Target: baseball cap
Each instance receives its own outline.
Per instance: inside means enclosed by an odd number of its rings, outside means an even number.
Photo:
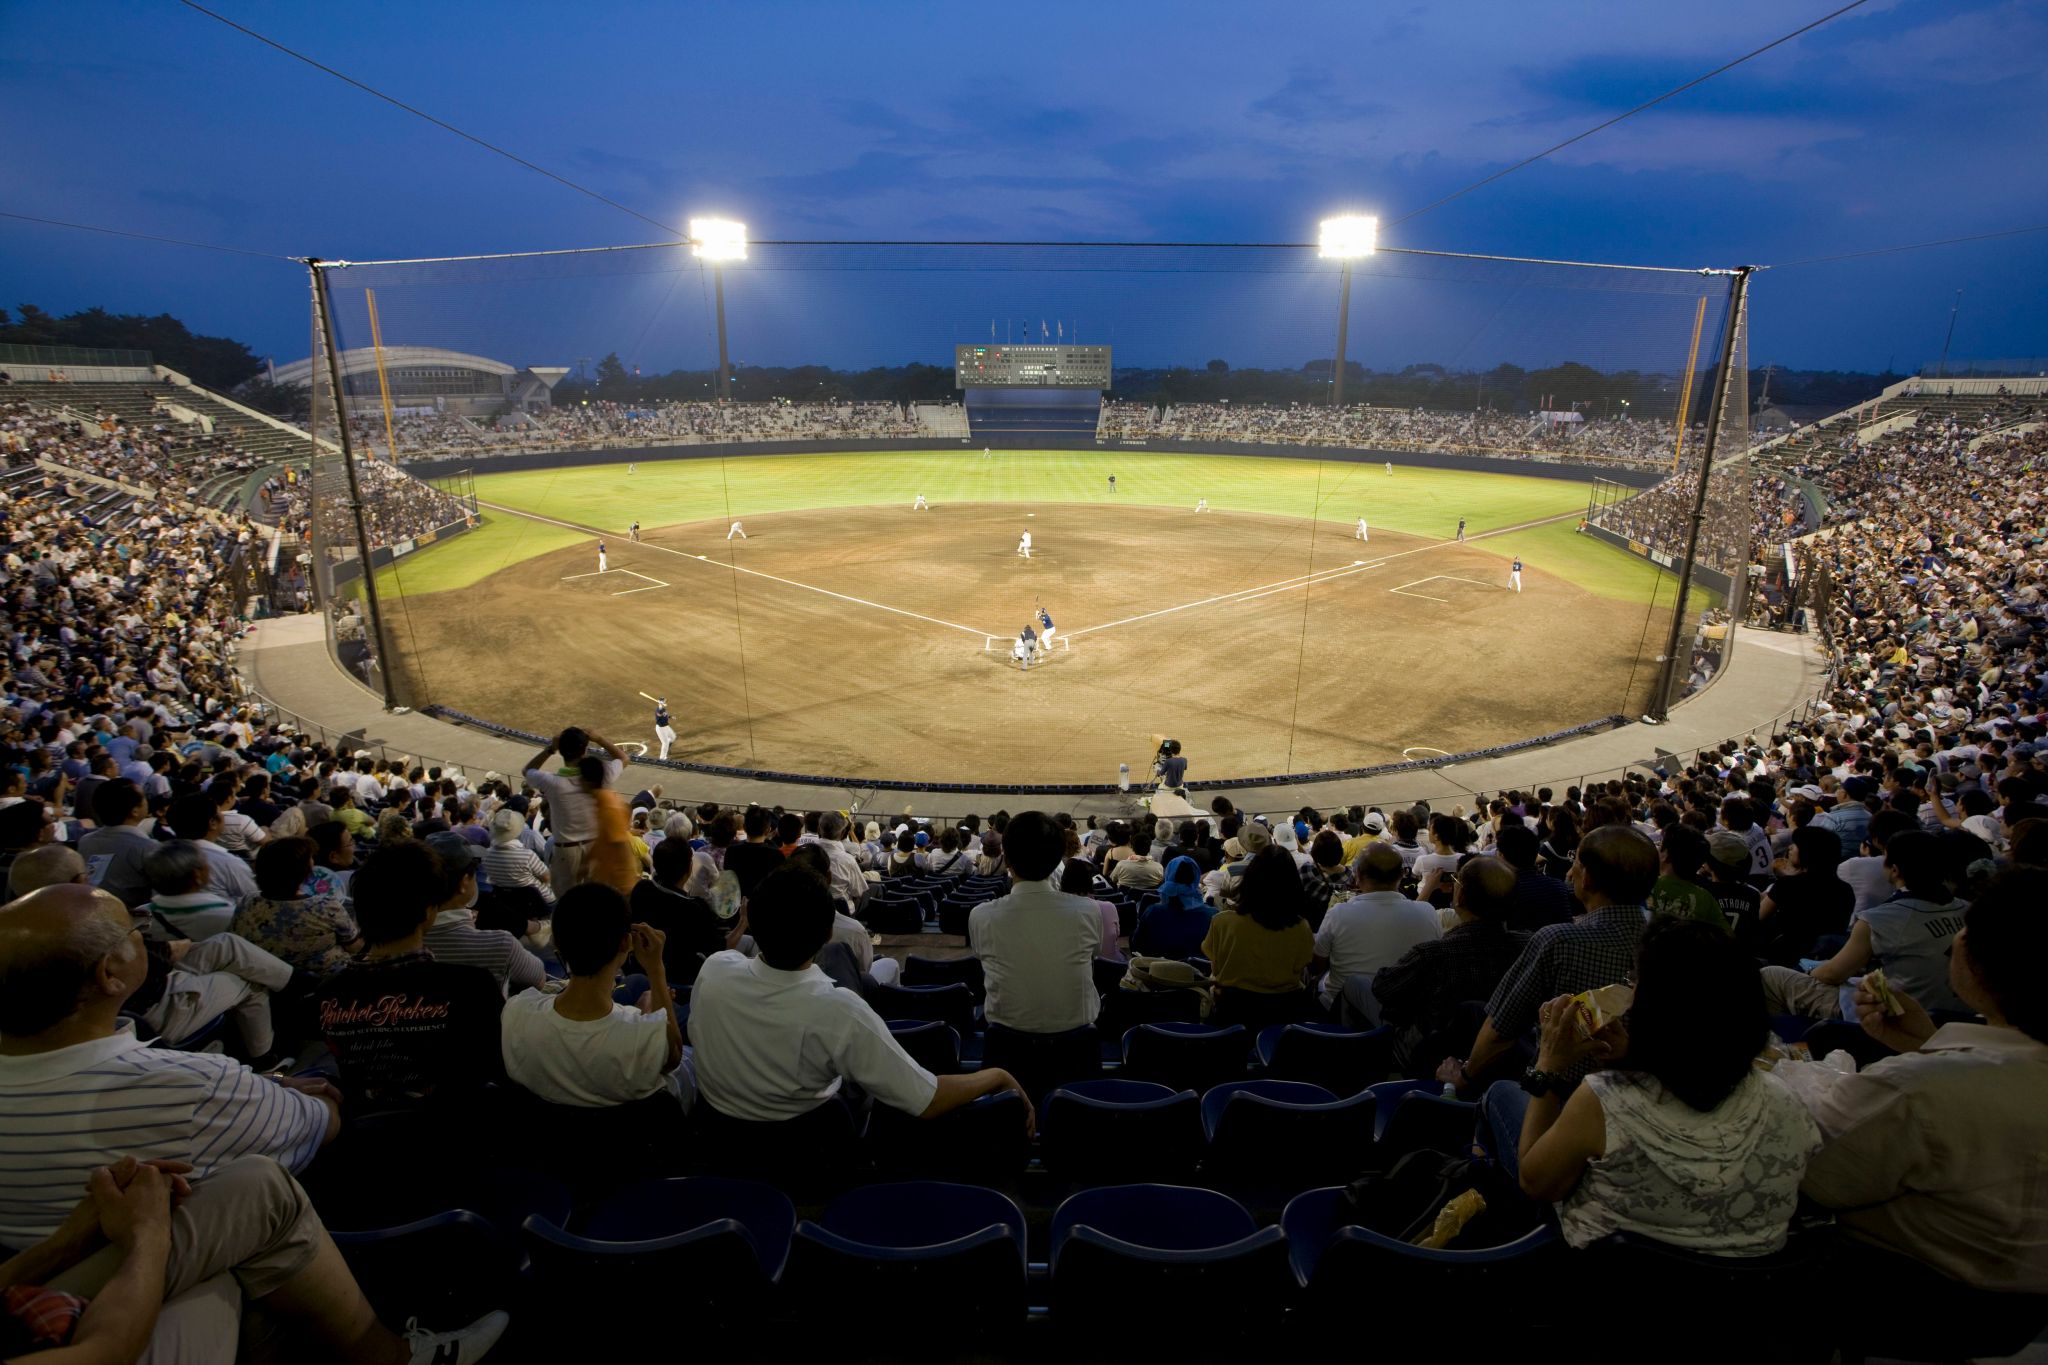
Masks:
[[[1807,784],[1793,788],[1789,794],[1793,796],[1816,802],[1820,801],[1824,795],[1817,785]]]
[[[482,851],[474,844],[459,834],[445,830],[427,835],[423,842],[457,870],[469,869],[482,860]]]
[[[1270,846],[1272,842],[1271,831],[1264,825],[1252,820],[1243,825],[1238,832],[1237,840],[1246,855],[1255,854]]]
[[[1366,833],[1377,834],[1385,832],[1387,826],[1385,818],[1380,812],[1369,812],[1363,817],[1362,827]]]
[[[1751,858],[1748,842],[1740,835],[1728,830],[1715,830],[1708,837],[1709,855],[1714,861],[1731,868],[1744,867],[1750,864]]]

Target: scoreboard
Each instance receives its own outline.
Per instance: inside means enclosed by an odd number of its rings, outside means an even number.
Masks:
[[[1111,387],[1111,347],[1104,345],[1029,345],[989,344],[956,346],[956,386],[962,389],[982,387],[1107,389]]]

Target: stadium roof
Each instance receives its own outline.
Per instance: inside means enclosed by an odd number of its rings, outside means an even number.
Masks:
[[[432,366],[462,369],[499,376],[510,376],[519,372],[519,367],[481,356],[438,348],[414,346],[383,347],[383,363],[387,370]],[[341,350],[340,355],[343,376],[376,372],[376,350],[366,347]],[[303,385],[310,381],[312,361],[308,359],[277,367],[275,383]]]

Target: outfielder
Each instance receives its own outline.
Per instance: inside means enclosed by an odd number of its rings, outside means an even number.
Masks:
[[[1113,495],[1117,490],[1117,476],[1113,474],[1109,474],[1107,480],[1109,493]]]
[[[1457,543],[1463,543],[1466,538],[1466,519],[1461,516],[1457,523],[1456,538]]]
[[[671,716],[664,697],[656,701],[654,715],[654,727],[660,747],[659,758],[668,759],[670,748],[676,736],[671,723]]]
[[[1016,553],[1028,559],[1031,557],[1032,537],[1028,529],[1021,533],[1020,542]]]
[[[1393,471],[1393,464],[1389,461],[1385,466],[1387,475],[1392,477]]]
[[[1194,511],[1198,513],[1206,512],[1210,510],[1208,502],[1206,498],[1199,498]]]
[[[731,523],[726,539],[729,541],[736,537],[743,540],[748,538],[743,529],[741,521],[736,520]]]
[[[1513,559],[1511,566],[1511,585],[1514,591],[1519,593],[1522,589],[1522,573],[1523,565],[1518,556]]]
[[[1361,516],[1357,522],[1355,537],[1363,542],[1369,541],[1369,529],[1367,519]]]

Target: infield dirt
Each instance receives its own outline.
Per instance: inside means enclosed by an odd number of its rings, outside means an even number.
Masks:
[[[679,739],[670,757],[720,765],[861,777],[1016,784],[1114,781],[1121,761],[1143,782],[1158,734],[1182,740],[1193,781],[1349,768],[1515,740],[1643,705],[1669,611],[1597,596],[1526,563],[1521,593],[1508,589],[1513,531],[1458,544],[1376,531],[1361,543],[1348,522],[1061,503],[942,505],[916,512],[903,505],[760,515],[730,542],[725,520],[647,530],[642,544],[607,538],[609,572],[598,574],[596,539],[511,566],[467,588],[404,598],[390,615],[400,665],[423,699],[538,733],[582,723],[615,740],[654,744],[648,692],[670,699]],[[1072,645],[1021,671],[1008,647],[1041,602]],[[1025,529],[1035,540],[1030,560],[1015,553]]]

